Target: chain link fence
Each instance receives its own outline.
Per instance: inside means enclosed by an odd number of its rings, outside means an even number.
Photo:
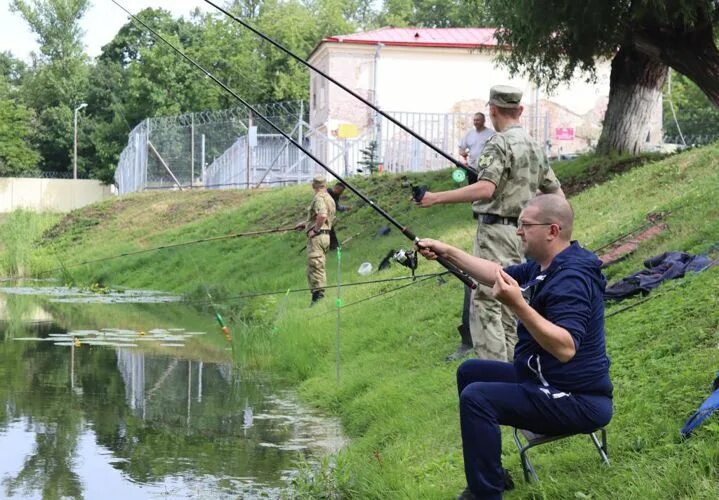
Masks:
[[[224,110],[201,112],[168,117],[149,118],[140,123],[129,135],[128,144],[121,154],[115,176],[118,192],[122,194],[150,189],[191,189],[196,187],[233,188],[285,182],[303,182],[312,175],[306,156],[262,120],[243,107]],[[299,101],[258,105],[254,108],[283,131],[302,144],[307,129],[305,104]]]
[[[663,142],[667,144],[674,144],[688,147],[706,145],[715,142],[719,140],[719,132],[714,134],[681,135],[671,135],[665,134],[663,137]]]
[[[219,189],[286,185],[308,182],[315,174],[324,172],[303,151],[278,133],[262,119],[241,108],[146,119],[130,133],[128,145],[122,152],[115,177],[120,194],[152,189],[182,189],[200,187]],[[375,127],[363,131],[358,137],[345,139],[327,134],[323,129],[311,129],[307,122],[307,106],[302,102],[286,102],[254,106],[259,112],[337,173],[343,176],[367,173],[369,164],[388,172],[415,172],[442,169],[451,166],[448,160],[388,120],[379,118]],[[391,116],[452,157],[457,158],[457,147],[464,134],[473,127],[473,113],[441,113],[389,112]],[[522,123],[533,136],[545,144],[549,138],[548,115],[528,113],[522,117]]]

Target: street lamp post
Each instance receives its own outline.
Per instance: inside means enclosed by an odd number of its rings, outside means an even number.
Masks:
[[[73,162],[73,179],[77,179],[77,133],[78,115],[78,111],[79,111],[88,105],[85,103],[81,103],[74,111],[74,139]]]

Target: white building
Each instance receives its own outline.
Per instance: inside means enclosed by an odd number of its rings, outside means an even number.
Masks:
[[[596,82],[588,83],[579,78],[549,94],[524,77],[510,77],[506,69],[498,67],[493,60],[499,48],[494,35],[495,29],[467,28],[396,28],[386,27],[374,31],[324,38],[308,58],[310,63],[339,81],[448,153],[455,155],[459,138],[471,125],[471,114],[485,110],[490,87],[499,84],[513,85],[523,90],[524,125],[538,141],[547,143],[550,154],[580,152],[594,146],[601,130],[601,123],[608,99],[610,62],[599,63]],[[346,141],[339,139],[323,142],[319,136],[336,137],[340,124],[354,124],[360,132],[356,142],[379,140],[382,161],[389,170],[423,170],[447,166],[447,161],[378,115],[374,111],[315,72],[310,73],[310,125],[316,132],[316,151],[326,162],[351,174],[356,166],[358,151],[347,148],[340,152]],[[648,134],[649,141],[656,144],[661,141],[661,103]]]

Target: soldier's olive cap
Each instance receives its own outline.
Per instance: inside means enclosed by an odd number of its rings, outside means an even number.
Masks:
[[[518,108],[523,94],[521,90],[512,86],[500,85],[491,87],[490,92],[489,104],[492,104],[498,107],[507,108]]]
[[[317,186],[326,185],[326,180],[325,176],[320,175],[313,177],[312,184],[313,186]]]

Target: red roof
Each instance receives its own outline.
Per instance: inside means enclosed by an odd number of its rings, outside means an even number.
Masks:
[[[333,36],[325,38],[321,42],[326,42],[375,45],[379,43],[389,46],[447,47],[456,48],[496,47],[498,44],[495,35],[496,30],[492,28],[404,28],[384,27],[376,30],[354,34]]]

